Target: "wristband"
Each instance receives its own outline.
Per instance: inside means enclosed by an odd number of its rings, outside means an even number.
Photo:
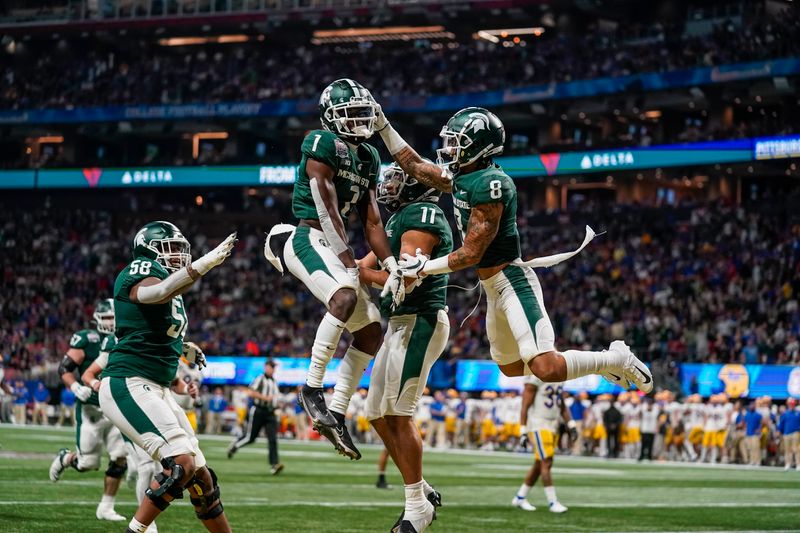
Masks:
[[[394,155],[408,146],[407,142],[402,138],[390,124],[387,124],[379,133],[390,154]]]
[[[567,426],[569,429],[573,429],[577,427],[575,420],[571,419],[567,422]]]
[[[520,433],[521,435],[525,435],[529,432],[528,431],[527,425],[521,425],[520,429]]]
[[[422,272],[426,275],[430,275],[443,274],[448,273],[453,271],[449,266],[449,257],[447,255],[434,259],[428,260],[423,267]]]
[[[94,388],[95,383],[100,383],[100,380],[99,380],[95,378],[94,380],[93,378],[89,384],[89,385],[93,390]]]

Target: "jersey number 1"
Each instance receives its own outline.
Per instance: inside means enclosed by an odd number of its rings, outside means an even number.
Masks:
[[[435,219],[436,211],[432,208],[422,207],[422,215],[421,222],[425,223],[426,222],[433,224],[435,223]],[[428,218],[428,212],[430,212],[430,216]],[[428,219],[430,220],[425,220]]]

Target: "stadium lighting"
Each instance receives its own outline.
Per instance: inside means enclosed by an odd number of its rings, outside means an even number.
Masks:
[[[362,28],[351,28],[332,30],[320,30],[314,31],[311,42],[316,45],[328,43],[360,42],[423,39],[455,39],[455,34],[445,30],[444,26],[396,26],[394,27]]]
[[[201,132],[192,135],[192,148],[193,158],[196,159],[199,157],[199,146],[201,140],[218,139],[227,139],[229,135],[227,132]]]
[[[660,110],[651,110],[644,113],[644,117],[650,119],[656,119],[661,118],[662,114]]]
[[[542,27],[532,27],[530,28],[498,29],[489,29],[479,30],[473,37],[477,39],[483,39],[495,43],[499,42],[500,39],[513,38],[515,42],[519,42],[519,36],[524,35],[533,35],[537,37],[542,36],[546,29]]]
[[[40,144],[59,144],[64,142],[64,136],[41,136],[34,140]]]
[[[246,42],[250,40],[250,36],[242,34],[233,34],[231,35],[224,35],[205,37],[200,36],[194,37],[178,37],[159,39],[158,43],[162,46],[181,46],[200,45],[212,43],[225,44]]]

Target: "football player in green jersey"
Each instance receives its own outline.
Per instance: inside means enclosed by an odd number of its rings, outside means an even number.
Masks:
[[[438,152],[438,161],[454,178],[449,181],[447,174],[425,162],[397,133],[379,109],[377,127],[389,150],[403,169],[425,184],[453,193],[456,220],[463,236],[463,245],[448,256],[430,260],[423,255],[407,258],[401,263],[405,276],[416,278],[475,267],[487,296],[487,329],[492,357],[506,376],[535,375],[544,382],[560,382],[591,374],[599,374],[612,382],[627,388],[631,382],[646,393],[653,389],[652,374],[623,341],[613,341],[608,350],[600,352],[569,350],[560,353],[554,348],[555,335],[544,305],[541,285],[532,267],[522,262],[516,222],[517,200],[515,183],[491,158],[502,153],[505,140],[504,126],[497,116],[483,108],[469,107],[455,113],[441,131],[443,146]]]
[[[356,262],[348,242],[347,222],[351,214],[357,214],[363,224],[367,242],[390,275],[382,294],[391,294],[395,305],[399,305],[404,295],[404,286],[385,234],[375,194],[380,162],[377,150],[365,142],[373,135],[377,105],[367,89],[349,78],[333,81],[322,93],[319,104],[320,117],[323,129],[311,131],[302,142],[302,156],[293,193],[293,213],[300,221],[297,228],[287,226],[293,231],[284,248],[284,259],[289,270],[328,308],[317,330],[311,350],[311,361],[306,383],[299,397],[316,430],[332,442],[339,453],[354,460],[360,459],[361,455],[352,440],[345,424],[345,416],[349,402],[362,375],[377,351],[381,340],[380,313],[371,300],[367,289],[360,284]],[[339,375],[329,410],[323,395],[323,377],[345,328],[353,335],[353,341],[339,366]],[[282,267],[269,250],[270,237],[275,233],[277,226],[270,233],[265,246],[266,258],[282,272]]]
[[[96,510],[96,516],[99,520],[122,521],[126,519],[114,510],[115,499],[121,480],[127,469],[127,452],[120,432],[103,413],[99,405],[98,395],[75,375],[76,370],[81,374],[85,371],[114,337],[115,321],[113,299],[104,299],[96,305],[93,317],[96,323],[96,330],[82,330],[75,333],[70,340],[70,347],[58,368],[64,385],[75,394],[77,401],[76,410],[76,451],[72,452],[65,448],[60,450],[50,467],[49,476],[52,481],[57,482],[67,467],[71,467],[80,472],[96,470],[100,467],[102,449],[104,445],[110,458],[105,474],[104,492],[101,501]]]
[[[117,342],[111,352],[99,386],[100,404],[105,414],[127,438],[161,463],[163,471],[156,476],[128,527],[127,532],[144,533],[157,516],[187,489],[197,517],[210,532],[227,533],[231,530],[222,506],[216,476],[206,463],[185,413],[178,405],[170,392],[170,385],[174,381],[179,359],[182,355],[200,367],[206,363],[202,352],[184,341],[187,319],[182,296],[198,279],[223,262],[230,254],[236,242],[236,234],[231,234],[221,244],[199,259],[192,261],[189,242],[175,225],[164,221],[156,221],[143,226],[134,237],[132,245],[133,260],[117,277],[114,288]]]
[[[404,514],[391,530],[401,532],[422,532],[435,519],[435,505],[441,505],[441,497],[424,481],[422,473],[422,442],[412,418],[418,401],[425,388],[430,370],[445,348],[449,337],[450,325],[446,304],[448,274],[438,274],[419,280],[409,280],[405,298],[400,306],[392,309],[387,295],[382,306],[389,318],[388,328],[374,364],[367,400],[367,417],[380,436],[403,477],[406,496]],[[378,199],[392,214],[385,227],[393,255],[398,258],[402,253],[421,254],[433,258],[444,257],[452,251],[453,243],[449,223],[438,204],[439,192],[406,175],[396,163],[385,171],[378,186]],[[360,275],[363,282],[382,288],[390,274],[377,269],[377,259],[373,252],[359,261]]]

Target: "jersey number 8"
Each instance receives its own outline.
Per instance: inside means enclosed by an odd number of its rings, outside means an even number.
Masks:
[[[151,270],[152,262],[139,260],[134,260],[131,264],[130,271],[129,273],[131,276],[139,274],[145,275],[149,275]]]

